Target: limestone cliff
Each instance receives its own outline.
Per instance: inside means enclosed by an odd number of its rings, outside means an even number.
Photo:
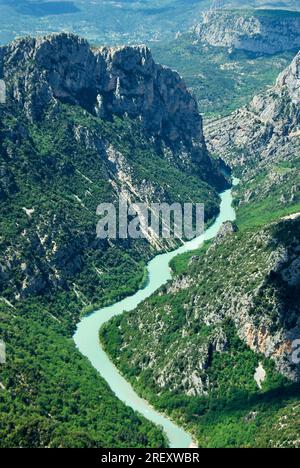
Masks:
[[[116,116],[126,116],[140,120],[147,135],[155,139],[156,143],[162,147],[167,157],[175,157],[175,161],[187,164],[192,161],[196,163],[203,163],[204,178],[213,180],[213,171],[217,172],[208,156],[203,135],[202,120],[195,100],[188,91],[183,80],[176,72],[155,63],[148,48],[144,46],[131,47],[127,46],[114,48],[104,47],[92,50],[86,41],[70,34],[55,34],[35,39],[29,38],[18,40],[5,47],[0,49],[0,76],[6,81],[8,98],[18,103],[32,122],[37,121],[47,112],[52,116],[56,114],[61,103],[79,105],[95,116],[108,120]],[[222,185],[222,177],[217,176],[216,181]]]
[[[207,43],[213,46],[224,47],[231,49],[240,49],[251,52],[267,54],[273,54],[287,50],[296,49],[300,47],[300,16],[298,12],[283,11],[277,10],[244,10],[214,10],[204,13],[201,22],[195,26],[194,31],[195,36],[202,42]]]
[[[250,104],[242,108],[225,118],[207,123],[206,132],[209,150],[219,154],[234,167],[238,167],[245,171],[267,165],[277,160],[292,159],[299,150],[300,122],[300,81],[299,77],[300,69],[300,53],[298,53],[291,64],[278,78],[274,87],[261,94],[254,97]]]
[[[173,201],[191,200],[205,202],[207,219],[215,216],[218,212],[219,197],[216,189],[227,185],[220,165],[209,157],[204,141],[201,117],[194,99],[177,73],[155,64],[149,50],[145,46],[91,49],[87,42],[73,35],[55,34],[37,39],[27,38],[18,40],[0,49],[0,77],[5,80],[7,92],[6,103],[0,105],[0,208],[2,215],[2,227],[0,265],[0,292],[7,290],[8,300],[19,300],[55,289],[72,289],[77,297],[89,297],[82,300],[86,304],[103,295],[103,290],[113,290],[124,289],[125,273],[134,257],[145,258],[164,247],[150,237],[145,243],[119,242],[114,245],[96,240],[96,208],[102,202],[117,202],[120,193],[130,202]],[[123,260],[122,279],[110,272]],[[109,267],[111,250],[119,260]],[[97,290],[95,295],[87,285],[92,283]],[[112,277],[118,284],[111,287]],[[138,287],[138,280],[133,289]]]

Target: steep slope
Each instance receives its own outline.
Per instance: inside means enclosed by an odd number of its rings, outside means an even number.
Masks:
[[[210,122],[207,125],[206,131],[208,146],[210,150],[219,154],[234,167],[248,172],[252,167],[255,172],[259,167],[263,167],[279,160],[288,160],[294,157],[299,151],[299,131],[300,127],[299,106],[299,79],[300,53],[298,53],[288,68],[279,75],[275,86],[263,93],[254,97],[250,104],[223,119]]]
[[[250,104],[225,118],[209,122],[206,127],[206,133],[209,149],[222,156],[224,160],[239,173],[243,175],[243,182],[236,192],[238,214],[242,224],[249,226],[260,225],[273,220],[285,214],[296,213],[300,211],[299,148],[299,130],[300,126],[299,109],[299,72],[300,54],[297,54],[290,66],[280,74],[276,82],[275,86],[263,93],[254,97]]]
[[[299,338],[299,220],[287,220],[252,233],[227,230],[228,234],[220,236],[216,243],[175,261],[173,267],[177,273],[175,279],[136,311],[116,319],[102,330],[101,338],[114,361],[141,394],[159,408],[167,411],[179,421],[184,421],[197,437],[200,446],[211,447],[255,447],[298,446],[298,423],[294,411],[299,411],[299,385],[292,382],[299,381],[299,368],[292,362],[292,341]],[[259,387],[255,380],[258,370],[262,368],[262,379]],[[281,429],[281,423],[287,419],[285,433]]]
[[[300,47],[300,16],[298,12],[282,10],[266,10],[262,9],[254,10],[228,10],[213,10],[203,13],[202,20],[193,30],[195,36],[200,41],[214,46],[245,50],[250,52],[266,54],[274,54],[285,50],[296,49]]]
[[[98,203],[116,201],[120,192],[130,201],[183,201],[190,198],[207,203],[207,220],[217,213],[218,196],[216,190],[226,184],[219,164],[209,158],[204,142],[201,119],[195,102],[176,73],[156,65],[145,47],[91,50],[86,42],[69,35],[55,35],[44,38],[20,40],[2,49],[2,76],[6,83],[7,103],[2,108],[2,155],[1,192],[7,215],[2,218],[3,229],[12,239],[3,238],[3,274],[15,291],[15,297],[42,292],[78,278],[89,264],[99,262],[99,272],[106,261],[100,258],[110,252],[110,245],[95,242],[96,210]],[[86,280],[81,277],[87,288],[83,293],[89,302],[95,301],[96,291],[91,294],[89,283],[97,284],[105,282],[95,266],[89,265]],[[28,243],[33,256],[38,256],[29,266],[24,262],[23,249],[28,249]],[[147,256],[150,249],[163,248],[155,242],[144,247]],[[123,243],[123,256],[128,245]]]
[[[186,90],[184,83],[176,73],[155,64],[148,49],[144,47],[123,47],[114,49],[104,48],[91,50],[87,42],[71,35],[62,34],[36,39],[26,39],[12,43],[1,50],[3,75],[4,80],[8,82],[8,96],[13,98],[26,112],[27,117],[33,121],[38,120],[46,109],[54,115],[59,101],[81,106],[92,114],[105,119],[110,118],[114,115],[122,116],[127,115],[132,118],[140,118],[143,126],[151,136],[160,137],[165,142],[173,143],[175,147],[185,143],[191,146],[194,138],[198,151],[194,160],[205,158],[205,147],[202,132],[201,118],[194,100]]]
[[[159,408],[167,411],[179,421],[184,421],[197,437],[201,447],[299,447],[299,392],[300,370],[298,360],[292,357],[300,336],[299,270],[300,234],[299,228],[300,210],[299,150],[295,134],[299,118],[298,81],[299,55],[290,67],[280,75],[275,88],[254,99],[249,108],[241,110],[226,119],[214,122],[208,129],[209,146],[220,152],[242,177],[239,187],[235,190],[237,225],[228,224],[223,227],[216,241],[191,254],[180,257],[173,262],[174,280],[135,311],[111,322],[101,331],[101,338],[114,361],[140,392]]]
[[[199,250],[178,258],[172,264],[175,277],[172,282],[133,312],[114,320],[101,331],[101,340],[115,363],[140,393],[159,409],[167,412],[190,429],[197,438],[200,447],[299,447],[299,391],[300,367],[292,352],[296,351],[300,333],[299,274],[299,255],[300,247],[299,214],[292,216],[286,215],[295,209],[292,201],[281,207],[274,206],[274,194],[270,193],[260,202],[256,199],[251,213],[251,204],[246,214],[243,205],[238,207],[238,226],[225,225],[216,241]],[[263,203],[268,202],[267,213]],[[280,188],[284,193],[284,182]]]
[[[238,336],[254,351],[272,358],[281,372],[292,380],[300,380],[300,368],[295,368],[291,361],[291,342],[299,337],[299,304],[297,300],[300,279],[298,267],[299,261],[299,220],[286,220],[269,228],[247,235],[229,230],[219,237],[214,244],[200,252],[200,256],[192,255],[185,276],[180,275],[156,297],[141,307],[137,314],[115,319],[115,333],[119,327],[118,335],[121,339],[121,345],[115,352],[121,359],[128,360],[128,369],[138,374],[150,376],[153,383],[158,388],[194,396],[205,394],[214,388],[215,382],[210,379],[209,370],[214,353],[226,353],[228,343],[225,329],[229,322],[235,324]],[[137,354],[131,352],[135,349],[139,350]],[[108,346],[112,345],[108,339]],[[155,343],[154,347],[149,343]]]
[[[91,50],[86,42],[73,35],[62,34],[36,39],[22,39],[0,49],[0,77],[6,83],[6,103],[0,105],[0,208],[1,212],[0,265],[0,335],[7,345],[7,363],[0,367],[0,446],[11,446],[154,447],[166,445],[161,431],[118,402],[102,380],[76,350],[71,337],[81,312],[110,302],[131,293],[144,281],[144,261],[156,252],[169,246],[145,240],[115,242],[96,240],[96,208],[100,202],[117,202],[121,193],[130,201],[206,201],[206,220],[217,215],[219,200],[217,190],[227,184],[221,172],[222,166],[209,158],[203,137],[202,124],[196,104],[178,75],[155,64],[148,49],[143,47]],[[124,420],[129,421],[124,430]]]
[[[151,43],[151,49],[156,60],[175,69],[180,73],[195,96],[205,119],[226,116],[230,113],[248,103],[252,97],[273,84],[278,75],[288,66],[295,55],[294,51],[287,51],[274,55],[267,55],[250,54],[244,51],[212,46],[198,41],[191,32],[178,34],[173,41],[155,42]]]

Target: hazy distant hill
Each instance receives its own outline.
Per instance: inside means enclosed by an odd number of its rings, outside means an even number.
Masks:
[[[273,54],[287,50],[298,50],[300,46],[300,11],[265,9],[236,9],[217,9],[203,13],[201,20],[194,28],[195,37],[202,42],[213,46],[224,47],[231,49],[240,49],[250,52],[266,54]]]
[[[108,44],[133,44],[174,37],[178,31],[184,31],[191,27],[204,10],[215,7],[251,7],[256,6],[300,9],[299,1],[291,0],[273,2],[266,2],[258,0],[249,1],[239,0],[233,1],[221,0],[148,0],[147,2],[140,0],[133,1],[123,0],[116,2],[112,0],[66,0],[62,1],[54,0],[0,0],[0,13],[2,20],[0,35],[0,43],[6,43],[20,36],[65,31],[77,33],[91,41]]]
[[[79,34],[90,40],[100,43],[120,44],[125,43],[141,43],[151,39],[173,37],[179,29],[190,27],[193,23],[195,16],[199,15],[202,11],[210,6],[212,0],[169,0],[131,1],[121,0],[117,2],[98,0],[74,0],[60,1],[44,0],[40,1],[32,0],[0,0],[0,12],[2,20],[2,25],[0,33],[0,42],[6,43],[13,39],[17,36],[42,33],[66,31]]]
[[[269,0],[271,1],[263,0],[232,0],[234,1],[226,0],[214,0],[211,2],[213,7],[235,7],[237,6],[241,7],[272,8],[276,8],[280,9],[283,8],[296,9],[300,9],[299,0],[281,0],[275,1]]]

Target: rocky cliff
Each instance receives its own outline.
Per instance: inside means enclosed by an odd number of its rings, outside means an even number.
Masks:
[[[53,35],[35,39],[22,39],[0,49],[0,72],[7,85],[7,98],[23,108],[31,122],[37,121],[46,113],[50,117],[56,115],[62,103],[78,105],[93,115],[105,120],[110,120],[117,116],[126,117],[140,121],[146,135],[154,140],[158,150],[176,165],[188,167],[194,162],[201,178],[221,189],[226,185],[222,171],[222,163],[213,161],[209,158],[204,140],[202,120],[196,101],[187,89],[183,79],[175,72],[154,62],[150,51],[146,46],[106,48],[91,49],[86,41],[72,34],[51,34]]]
[[[273,87],[265,92],[254,97],[250,104],[242,108],[225,118],[208,123],[206,129],[208,147],[211,151],[221,155],[231,165],[245,171],[268,165],[275,161],[293,159],[299,150],[300,122],[300,82],[299,78],[300,68],[300,53],[298,53],[289,67],[281,73]]]
[[[195,197],[206,203],[208,218],[217,214],[218,196],[216,190],[226,184],[220,165],[209,157],[204,141],[201,118],[194,99],[177,73],[157,65],[146,46],[91,49],[86,41],[70,34],[58,34],[36,39],[22,39],[0,49],[0,77],[5,80],[7,93],[6,103],[1,105],[0,138],[1,151],[0,174],[0,197],[3,214],[3,232],[0,268],[0,290],[10,285],[11,299],[22,299],[35,294],[42,294],[51,289],[73,287],[74,279],[87,272],[91,257],[105,268],[105,257],[111,246],[95,242],[96,208],[100,202],[115,201],[120,193],[130,201],[178,201]],[[149,248],[162,249],[157,240],[149,239],[149,246],[138,247],[139,255],[149,254]],[[104,278],[93,268],[94,284],[103,284]],[[117,288],[125,286],[122,279]],[[122,248],[131,250],[127,244]],[[20,221],[15,225],[14,217]]]
[[[173,148],[190,150],[195,160],[205,157],[206,153],[201,117],[198,111],[196,102],[189,92],[180,76],[176,73],[155,63],[148,48],[144,46],[91,49],[86,41],[75,36],[67,34],[59,34],[36,39],[25,39],[19,40],[1,49],[0,55],[2,78],[8,83],[8,96],[18,102],[32,121],[36,121],[50,108],[54,114],[60,102],[80,105],[94,115],[104,119],[110,119],[114,116],[128,116],[135,119],[140,119],[144,128],[150,136],[161,139]]]
[[[231,49],[239,49],[251,52],[266,54],[274,54],[285,50],[296,49],[300,47],[300,16],[298,12],[293,12],[280,10],[213,10],[203,14],[202,21],[196,25],[193,31],[197,39],[212,46],[225,47]]]

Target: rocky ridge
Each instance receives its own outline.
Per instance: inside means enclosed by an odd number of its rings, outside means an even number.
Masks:
[[[300,53],[298,53],[289,67],[280,74],[274,86],[265,92],[254,97],[250,104],[238,110],[225,118],[209,122],[206,126],[206,137],[209,150],[221,155],[231,166],[248,172],[255,166],[255,170],[280,160],[288,160],[294,157],[299,150],[300,124],[300,97],[299,93],[300,85],[299,75],[300,71]]]
[[[193,32],[196,39],[202,42],[218,47],[225,47],[232,50],[239,49],[251,52],[266,54],[273,54],[287,50],[296,49],[300,47],[300,15],[296,12],[269,10],[228,10],[213,10],[203,13],[202,21],[194,27]]]
[[[0,77],[6,81],[8,97],[18,103],[31,121],[38,121],[46,111],[55,115],[60,103],[79,105],[94,115],[104,119],[110,119],[114,116],[128,116],[135,119],[139,119],[148,135],[163,142],[172,152],[176,151],[176,157],[184,162],[192,160],[196,162],[205,160],[205,164],[210,164],[203,135],[202,120],[195,100],[187,90],[185,83],[177,73],[155,63],[149,50],[146,46],[103,47],[92,50],[86,41],[70,34],[55,34],[35,39],[29,38],[18,40],[0,49]]]

